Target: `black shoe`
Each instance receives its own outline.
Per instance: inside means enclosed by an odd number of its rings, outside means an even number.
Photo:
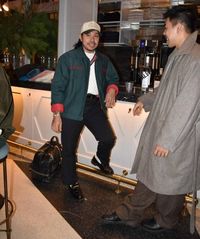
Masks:
[[[114,173],[113,169],[108,165],[110,164],[107,164],[99,163],[95,157],[93,157],[91,161],[92,164],[98,167],[99,167],[100,170],[104,173],[110,175],[114,174]]]
[[[114,213],[104,215],[102,216],[103,224],[109,224],[114,225],[112,224],[119,225],[123,225],[130,226],[130,227],[135,229],[139,227],[140,226],[137,222],[130,220],[124,220],[120,219],[120,218],[117,214],[116,212],[112,212]]]
[[[142,224],[144,229],[148,230],[149,231],[156,232],[160,232],[168,229],[162,227],[158,224],[154,218],[153,219],[149,219],[144,221]]]
[[[4,198],[0,193],[0,209],[3,207],[4,203]]]
[[[121,224],[125,222],[123,221],[119,218],[119,217],[116,212],[114,212],[110,214],[106,214],[102,216],[103,222],[105,224]]]
[[[70,192],[74,198],[79,200],[80,201],[86,200],[85,199],[83,195],[82,191],[78,182],[77,183],[70,185],[68,185],[68,188]]]

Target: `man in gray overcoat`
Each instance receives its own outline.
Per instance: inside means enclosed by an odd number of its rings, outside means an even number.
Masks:
[[[185,195],[200,189],[200,165],[198,161],[199,157],[200,133],[200,45],[196,43],[198,33],[195,26],[197,21],[194,9],[186,8],[183,6],[175,6],[170,9],[164,14],[165,22],[164,34],[166,38],[169,47],[176,47],[169,57],[159,87],[155,93],[150,93],[140,97],[133,110],[133,115],[140,115],[143,108],[150,113],[142,133],[134,162],[132,169],[132,173],[136,173],[138,182],[133,193],[127,196],[122,204],[111,214],[103,216],[104,223],[125,223],[135,227],[141,224],[144,210],[154,203],[156,208],[156,213],[154,218],[143,223],[144,227],[154,231],[159,231],[165,229],[173,229],[177,224],[180,213],[183,207]]]

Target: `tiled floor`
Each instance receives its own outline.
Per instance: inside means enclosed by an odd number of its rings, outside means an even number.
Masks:
[[[7,161],[8,180],[8,188],[9,198],[13,203],[15,208],[14,213],[12,217],[11,224],[12,229],[11,236],[12,239],[82,239],[78,234],[71,226],[52,205],[41,193],[32,183],[21,170],[14,162],[10,157]],[[0,209],[0,222],[5,218],[4,208]],[[0,164],[0,189],[2,189],[2,164]],[[0,239],[6,239],[6,232],[0,232]],[[1,224],[0,229],[5,229],[5,224]]]

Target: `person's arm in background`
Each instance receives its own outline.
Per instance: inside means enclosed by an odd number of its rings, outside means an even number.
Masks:
[[[4,145],[9,137],[15,130],[13,126],[12,127],[14,112],[14,105],[11,87],[10,83],[9,78],[4,69],[0,66],[0,127],[1,131],[0,136],[0,147]]]

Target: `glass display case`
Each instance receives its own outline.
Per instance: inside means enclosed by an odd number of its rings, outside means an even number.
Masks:
[[[119,1],[115,1],[117,2],[103,2],[99,3],[98,8],[98,15],[97,19],[99,23],[101,26],[102,32],[102,36],[101,38],[102,42],[111,43],[119,43],[120,36],[120,32],[121,12],[121,2]]]
[[[104,1],[99,3],[98,12],[98,21],[101,26],[103,31],[102,36],[103,34],[102,41],[105,43],[117,43],[131,45],[133,40],[142,39],[161,39],[164,22],[162,18],[163,14],[170,5],[169,0],[156,0],[152,1],[144,0],[125,0],[116,2]]]
[[[188,5],[196,5],[200,13],[200,0],[120,0],[116,1],[104,0],[100,0],[98,7],[98,21],[102,28],[102,42],[106,44],[107,43],[113,43],[126,44],[132,46],[134,41],[139,39],[156,40],[162,40],[162,35],[164,23],[163,18],[163,13],[171,6],[183,4]]]
[[[99,1],[98,12],[98,21],[102,28],[102,49],[113,61],[119,72],[120,78],[120,82],[123,86],[125,81],[134,81],[136,85],[141,86],[144,75],[148,75],[150,71],[152,81],[160,79],[160,77],[167,61],[168,56],[173,49],[169,49],[163,36],[164,22],[163,15],[169,7],[182,4],[196,6],[200,14],[200,0],[131,0],[119,0],[117,1],[103,0]],[[152,88],[154,87],[151,81]]]

